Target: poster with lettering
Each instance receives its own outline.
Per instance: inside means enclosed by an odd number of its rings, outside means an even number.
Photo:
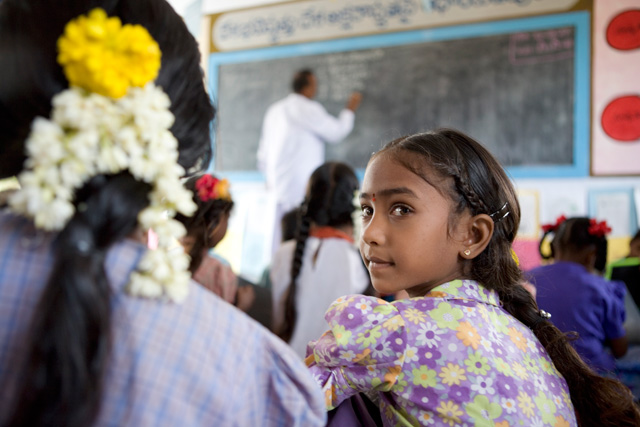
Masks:
[[[209,53],[253,49],[286,44],[306,43],[315,41],[410,30],[414,29],[458,25],[467,23],[515,18],[542,14],[566,12],[575,6],[580,0],[476,0],[472,1],[436,0],[302,0],[293,2],[239,10],[209,16]]]
[[[638,75],[640,68],[640,3],[636,0],[622,0],[612,1],[598,0],[594,6],[594,36],[593,81],[592,156],[591,169],[593,175],[640,175],[640,79]]]

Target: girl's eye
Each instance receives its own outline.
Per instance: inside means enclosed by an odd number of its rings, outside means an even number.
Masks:
[[[408,214],[411,213],[411,208],[408,207],[403,205],[397,205],[392,208],[392,215],[399,216],[403,216]]]
[[[361,216],[364,218],[369,217],[373,214],[373,210],[371,207],[364,205],[361,206],[362,213],[361,211]]]

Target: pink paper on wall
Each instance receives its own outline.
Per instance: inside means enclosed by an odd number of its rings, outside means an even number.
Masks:
[[[538,250],[539,242],[538,240],[530,239],[516,239],[512,245],[514,250],[520,261],[520,267],[523,271],[527,271],[540,265],[542,260]]]
[[[592,162],[592,174],[597,175],[621,175],[640,174],[640,86],[640,79],[637,74],[640,69],[640,3],[636,0],[596,0],[594,4],[593,73]]]

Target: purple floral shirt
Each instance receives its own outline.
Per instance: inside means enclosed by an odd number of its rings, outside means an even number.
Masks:
[[[330,328],[320,339],[309,344],[307,362],[312,373],[324,390],[327,408],[332,409],[357,392],[365,392],[378,402],[386,426],[430,425],[438,426],[475,425],[503,427],[512,426],[573,426],[577,424],[566,383],[531,330],[501,308],[497,294],[470,280],[457,280],[436,287],[425,296],[388,303],[380,299],[355,295],[340,298],[331,305],[325,316]]]

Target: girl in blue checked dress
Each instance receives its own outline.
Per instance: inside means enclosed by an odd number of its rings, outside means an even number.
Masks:
[[[197,43],[173,8],[164,0],[0,0],[0,179],[17,175],[21,188],[10,197],[8,209],[0,209],[0,426],[323,426],[326,418],[320,391],[300,358],[268,331],[191,280],[188,255],[171,249],[186,231],[174,214],[191,215],[197,210],[190,193],[181,183],[182,176],[206,168],[211,157],[210,126],[216,112],[204,87]],[[140,239],[151,228],[158,237],[156,249],[150,251]]]
[[[325,315],[331,329],[310,345],[307,364],[324,391],[328,410],[359,393],[366,393],[378,405],[384,425],[568,426],[640,425],[640,415],[628,390],[616,380],[600,377],[583,363],[561,332],[550,323],[548,313],[539,310],[530,294],[521,285],[521,273],[511,248],[520,220],[520,209],[512,184],[497,161],[477,142],[458,131],[445,129],[396,139],[372,156],[365,173],[361,195],[363,229],[359,247],[375,288],[384,294],[406,290],[411,298],[390,303],[372,297],[348,296],[336,300]]]

